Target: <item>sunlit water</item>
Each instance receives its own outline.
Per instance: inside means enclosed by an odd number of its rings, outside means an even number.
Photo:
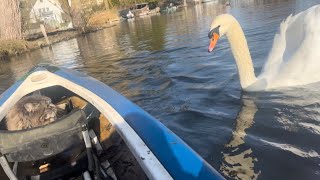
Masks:
[[[90,75],[109,85],[143,108],[158,119],[178,135],[227,178],[236,179],[320,179],[320,83],[299,87],[268,92],[250,93],[242,93],[235,64],[228,44],[225,38],[220,39],[217,47],[213,53],[207,53],[208,40],[207,35],[212,20],[217,14],[229,12],[238,19],[244,30],[254,62],[256,74],[259,74],[270,50],[274,35],[278,29],[280,22],[292,13],[296,13],[320,2],[320,0],[309,1],[253,0],[236,0],[231,2],[231,7],[210,3],[188,7],[175,13],[141,18],[131,22],[124,21],[114,27],[54,45],[52,52],[47,49],[38,50],[4,62],[0,62],[0,92],[4,91],[33,66],[39,63],[46,62],[56,63],[57,65],[81,71]]]

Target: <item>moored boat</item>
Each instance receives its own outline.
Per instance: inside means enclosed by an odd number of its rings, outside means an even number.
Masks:
[[[208,2],[214,3],[218,3],[220,1],[216,0],[203,0],[200,2],[205,3],[210,3]]]
[[[127,19],[129,19],[134,18],[134,14],[129,10],[127,16],[126,14]]]
[[[38,65],[3,93],[0,97],[0,117],[2,125],[0,132],[0,163],[5,173],[0,176],[3,180],[5,175],[11,179],[25,179],[32,178],[44,179],[75,178],[82,176],[86,179],[195,179],[224,179],[221,175],[178,137],[171,131],[149,114],[108,86],[91,77],[75,71],[48,65]],[[50,97],[53,103],[63,108],[66,113],[57,120],[49,124],[34,128],[15,131],[7,131],[3,125],[7,112],[22,98],[35,93]]]
[[[167,6],[165,7],[160,11],[163,13],[171,13],[176,11],[177,10],[177,6],[176,6],[171,3]]]

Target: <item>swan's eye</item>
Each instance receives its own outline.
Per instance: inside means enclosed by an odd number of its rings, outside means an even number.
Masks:
[[[214,33],[218,34],[219,36],[219,31],[220,25],[210,31],[208,34],[209,39],[211,39],[212,38]]]

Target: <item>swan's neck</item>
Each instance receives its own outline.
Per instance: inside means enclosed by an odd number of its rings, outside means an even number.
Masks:
[[[227,37],[229,41],[237,66],[240,79],[240,83],[243,89],[247,88],[248,87],[253,84],[256,80],[254,69],[251,57],[247,43],[247,42],[242,29],[239,23],[235,20],[230,28],[226,34]]]

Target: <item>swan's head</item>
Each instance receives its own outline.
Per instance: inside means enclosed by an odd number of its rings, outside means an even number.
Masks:
[[[235,18],[231,15],[227,14],[224,14],[217,16],[212,22],[210,30],[208,34],[208,36],[210,39],[210,44],[208,50],[210,53],[213,50],[219,38],[225,35],[233,25],[235,21]]]

